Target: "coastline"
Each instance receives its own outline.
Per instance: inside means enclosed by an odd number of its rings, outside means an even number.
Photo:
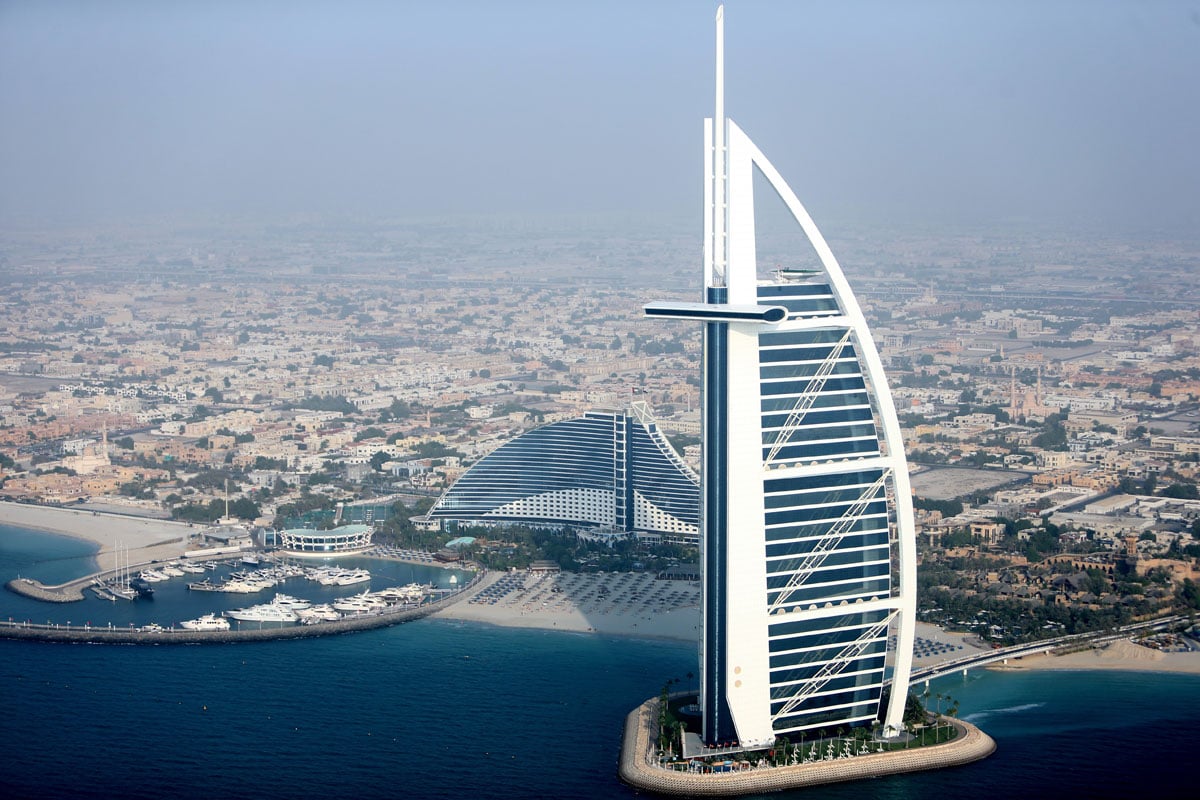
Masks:
[[[127,548],[129,561],[133,564],[175,558],[184,552],[188,535],[192,528],[187,523],[121,515],[98,511],[32,505],[0,501],[0,523],[17,527],[43,531],[90,542],[98,547],[95,557],[100,572],[116,568],[118,551]]]
[[[696,582],[656,580],[653,576],[640,573],[562,573],[544,576],[489,572],[477,589],[476,595],[434,614],[437,618],[476,622],[499,626],[698,642],[700,633],[699,586]],[[499,596],[494,586],[515,583],[520,576],[520,587]],[[568,589],[555,591],[558,576],[562,576]],[[633,599],[645,593],[644,603]]]
[[[501,627],[538,629],[637,638],[698,642],[700,634],[699,586],[696,582],[659,580],[642,573],[560,573],[552,575],[489,572],[462,601],[433,613],[434,618],[482,623]],[[115,568],[119,548],[127,547],[131,564],[179,557],[184,551],[190,526],[184,523],[83,510],[0,502],[0,523],[52,533],[90,542],[98,547],[95,558],[101,571]],[[987,668],[1000,671],[1045,670],[1102,670],[1200,674],[1200,652],[1161,652],[1124,639],[1099,648],[1060,655],[1031,655]],[[915,636],[929,646],[924,656],[919,649],[913,665],[928,666],[986,647],[967,636],[918,621]],[[516,589],[496,597],[473,600],[504,579],[518,584]],[[568,581],[568,591],[555,591],[558,574]]]
[[[504,579],[507,573],[489,573],[475,590],[487,600],[468,598],[433,615],[437,618],[476,622],[502,627],[530,628],[617,636],[698,642],[700,633],[699,586],[687,582],[657,581],[663,584],[679,584],[692,587],[685,601],[695,598],[695,602],[667,607],[634,607],[625,596],[611,594],[603,598],[597,597],[599,587],[612,584],[618,578],[612,573],[568,574],[571,582],[569,592],[555,591],[552,576],[525,576],[517,588],[499,596],[483,594],[490,587]],[[1123,639],[1103,647],[1062,655],[1035,655],[1012,659],[1006,664],[986,667],[995,670],[1111,670],[1200,674],[1200,652],[1164,653]],[[916,626],[917,649],[913,661],[914,667],[926,667],[989,648],[968,635],[919,621]],[[645,575],[635,585],[644,592],[654,577]],[[589,598],[581,604],[576,597]]]
[[[1102,647],[1062,655],[1040,654],[1011,660],[1005,665],[992,665],[987,668],[1001,671],[1093,671],[1097,670],[1172,673],[1200,675],[1200,651],[1186,652],[1163,652],[1137,644],[1129,639],[1115,641]]]

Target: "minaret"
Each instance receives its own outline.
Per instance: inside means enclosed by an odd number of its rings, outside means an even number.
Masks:
[[[1015,365],[1010,365],[1010,420],[1015,422],[1017,414],[1017,399],[1016,388]]]

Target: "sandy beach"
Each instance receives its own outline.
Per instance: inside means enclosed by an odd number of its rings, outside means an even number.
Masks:
[[[1137,644],[1129,640],[1119,640],[1101,648],[1093,649],[1062,655],[1037,655],[1011,660],[1005,665],[989,667],[1004,670],[1102,670],[1167,672],[1200,674],[1200,651],[1186,652],[1164,652]]]
[[[697,581],[657,580],[653,575],[641,573],[565,573],[535,574],[516,572],[488,574],[473,596],[439,612],[439,617],[474,621],[509,627],[522,627],[698,641],[700,620],[699,609],[700,586]]]
[[[475,621],[501,626],[586,632],[698,642],[700,625],[700,587],[698,582],[659,580],[652,575],[635,573],[489,573],[478,587],[475,595],[437,613],[437,617]],[[1041,655],[1015,659],[993,669],[1025,670],[1038,669],[1077,670],[1096,669],[1200,673],[1200,652],[1166,653],[1123,640],[1101,648],[1061,656]],[[991,648],[968,634],[947,631],[932,624],[917,622],[913,666],[925,667]]]
[[[115,569],[118,549],[128,548],[130,564],[135,564],[178,557],[183,553],[190,528],[186,523],[95,512],[84,509],[69,509],[4,502],[0,502],[0,523],[13,526],[50,532],[85,540],[98,545],[97,561],[101,570]]]

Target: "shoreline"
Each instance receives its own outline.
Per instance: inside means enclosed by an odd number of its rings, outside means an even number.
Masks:
[[[434,612],[432,618],[480,623],[494,626],[698,643],[700,636],[699,583],[689,581],[659,580],[645,573],[560,573],[542,574],[489,572],[462,601]],[[0,502],[0,523],[61,535],[95,544],[98,549],[94,556],[101,572],[115,569],[119,547],[128,547],[131,563],[173,559],[182,555],[191,526],[179,522],[132,517],[96,511]],[[1121,639],[1104,647],[1060,655],[1032,655],[986,668],[998,671],[1069,670],[1101,670],[1200,674],[1200,652],[1162,652]],[[929,623],[917,622],[918,649],[913,666],[928,666],[983,648],[961,633],[946,631]]]
[[[1038,671],[1118,671],[1168,673],[1200,675],[1200,651],[1186,652],[1164,652],[1140,645],[1128,639],[1121,639],[1104,646],[1061,655],[1038,654],[1011,660],[1005,665],[989,665],[988,669],[1005,672]]]
[[[696,603],[663,608],[631,607],[621,599],[599,600],[598,587],[612,585],[620,578],[614,573],[559,573],[547,576],[531,576],[525,573],[490,573],[477,589],[481,599],[471,598],[434,614],[434,618],[482,623],[500,627],[523,628],[698,643],[700,635],[699,585],[683,581],[656,581],[661,584],[678,584],[692,588],[681,600]],[[999,671],[1043,670],[1100,670],[1166,672],[1200,675],[1200,652],[1164,653],[1123,639],[1105,646],[1063,655],[1034,655],[1011,659],[1006,665],[994,664],[984,668]],[[916,625],[916,650],[913,661],[914,667],[932,666],[966,654],[990,649],[969,635],[918,621]],[[624,580],[643,592],[653,584],[653,576],[629,572]],[[505,593],[485,591],[507,577],[511,588]],[[564,591],[554,591],[558,576],[565,576],[568,582]],[[666,589],[665,594],[680,594],[681,589]]]
[[[88,542],[98,546],[94,555],[99,571],[109,571],[116,568],[117,555],[122,548],[127,549],[130,563],[146,563],[156,560],[168,560],[181,556],[192,528],[188,523],[116,514],[97,510],[32,505],[0,501],[0,524],[46,532]]]

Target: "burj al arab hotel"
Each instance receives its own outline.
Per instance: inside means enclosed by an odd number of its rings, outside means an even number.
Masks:
[[[705,745],[769,746],[778,736],[882,721],[884,735],[900,731],[910,675],[915,615],[915,540],[909,480],[894,404],[867,323],[835,257],[800,201],[762,152],[724,112],[723,11],[717,11],[716,114],[704,126],[704,302],[656,302],[645,306],[646,315],[703,322],[701,548],[703,578],[700,705]],[[782,268],[760,272],[756,257],[754,171],[775,191],[818,255],[813,269]]]

